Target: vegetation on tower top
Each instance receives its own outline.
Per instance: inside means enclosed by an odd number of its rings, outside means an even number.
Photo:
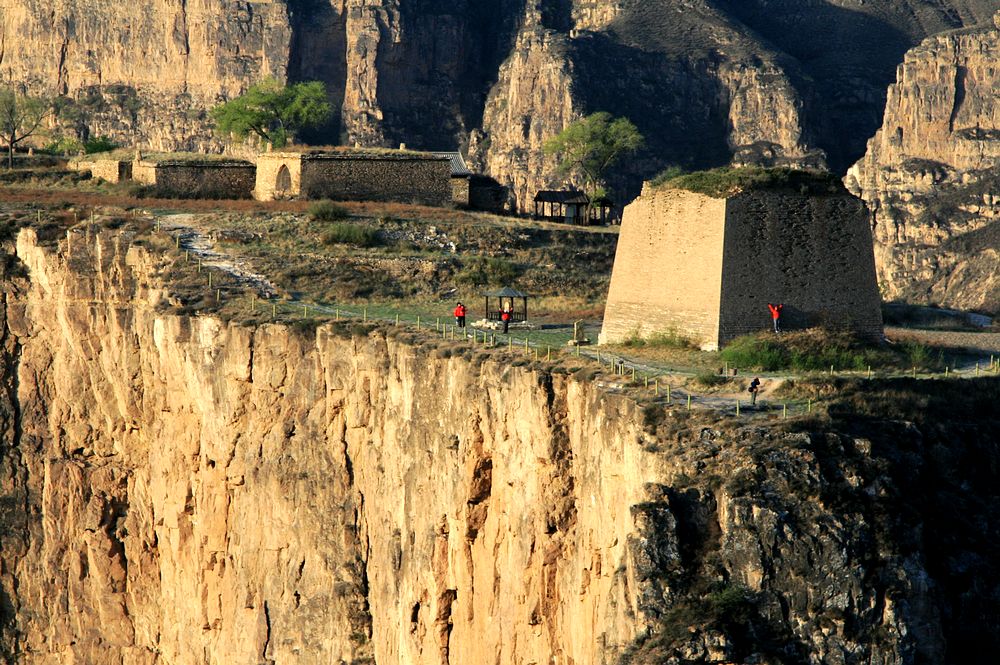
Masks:
[[[666,170],[651,181],[652,187],[679,189],[690,191],[717,198],[722,198],[748,191],[773,190],[787,190],[803,194],[818,195],[826,195],[842,193],[845,189],[836,175],[827,172],[798,170],[789,168],[735,167],[725,167],[691,173],[682,173],[675,167]]]

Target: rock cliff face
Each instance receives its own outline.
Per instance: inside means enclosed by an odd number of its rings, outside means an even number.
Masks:
[[[105,134],[158,149],[219,147],[208,128],[205,109],[265,77],[324,80],[337,114],[328,126],[303,138],[318,142],[468,150],[472,159],[514,190],[516,206],[523,209],[537,188],[564,184],[541,152],[541,141],[580,115],[602,110],[631,117],[648,139],[647,150],[620,166],[610,180],[620,194],[635,195],[641,182],[669,163],[702,168],[730,162],[845,167],[863,154],[863,142],[876,130],[892,72],[907,49],[929,34],[984,22],[996,8],[991,0],[914,0],[864,3],[842,0],[409,0],[277,0],[251,3],[226,0],[114,2],[0,0],[2,63],[15,80],[71,99],[63,121],[82,134]]]
[[[156,276],[157,256],[129,242],[129,233],[77,229],[56,245],[24,230],[7,260],[1,331],[0,450],[0,646],[7,662],[120,664],[299,663],[485,663],[951,662],[996,649],[997,494],[992,472],[999,459],[996,419],[975,421],[948,402],[961,427],[941,418],[928,428],[888,422],[857,433],[853,413],[836,432],[760,428],[635,402],[596,383],[529,364],[491,359],[389,328],[344,324],[298,329],[277,325],[253,326],[169,314],[169,295]],[[983,403],[995,397],[984,383]]]
[[[848,172],[847,184],[870,203],[881,282],[888,297],[996,312],[1000,310],[1000,286],[996,274],[1000,208],[1000,181],[995,170],[1000,160],[1000,115],[995,101],[1000,80],[1000,14],[997,28],[959,32],[931,38],[908,53],[889,92],[883,127],[869,143],[867,155]]]

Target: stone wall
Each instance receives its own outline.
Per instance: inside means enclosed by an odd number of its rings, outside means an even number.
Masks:
[[[721,200],[688,191],[648,189],[625,210],[600,341],[615,344],[636,335],[643,337],[672,330],[707,348],[716,348],[734,337],[771,328],[768,302],[784,303],[784,327],[790,329],[821,325],[828,328],[849,329],[867,337],[881,336],[882,324],[868,216],[863,203],[846,193],[819,197],[792,193],[752,192]]]
[[[91,172],[92,177],[101,179],[110,183],[118,183],[124,181],[132,180],[132,161],[104,159],[99,159],[91,162],[81,164],[82,168]]]
[[[460,206],[465,207],[470,205],[470,179],[467,177],[451,177],[452,197],[452,201],[455,206]]]
[[[722,345],[738,336],[772,328],[772,321],[767,306],[769,302],[783,303],[782,324],[785,330],[819,326],[829,329],[848,329],[866,337],[881,338],[882,322],[868,212],[863,202],[850,195],[813,196],[778,192],[747,192],[727,200],[723,254],[722,297],[719,341]]]
[[[311,199],[324,199],[390,201],[448,207],[452,205],[451,169],[448,159],[414,154],[391,155],[374,153],[367,156],[347,154],[306,155],[302,157],[301,196]]]
[[[248,162],[138,162],[133,165],[133,180],[155,187],[158,194],[188,198],[249,199],[253,194],[256,178],[256,167]]]
[[[676,190],[665,190],[645,193],[625,209],[600,340],[601,343],[617,343],[636,335],[646,337],[658,332],[678,331],[708,348],[717,344],[722,287],[722,252],[726,204],[724,200]]]
[[[256,184],[253,194],[254,198],[261,201],[269,201],[278,198],[296,197],[300,194],[302,169],[302,153],[288,153],[274,152],[262,154],[256,157]],[[278,190],[278,176],[282,167],[288,168],[290,186],[283,192]]]

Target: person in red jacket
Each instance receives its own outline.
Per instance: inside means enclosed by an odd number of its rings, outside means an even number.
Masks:
[[[768,307],[773,321],[774,331],[776,333],[781,333],[780,321],[783,304],[776,304],[768,303]]]
[[[466,314],[466,307],[459,301],[454,311],[454,315],[456,320],[456,326],[460,328],[465,328]]]
[[[505,306],[501,313],[501,318],[503,326],[503,333],[506,334],[508,333],[509,324],[511,319],[511,312],[509,308]]]

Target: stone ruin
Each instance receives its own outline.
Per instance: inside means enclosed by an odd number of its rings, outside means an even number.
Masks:
[[[714,350],[739,336],[773,328],[767,303],[783,303],[782,328],[789,330],[819,326],[836,330],[849,330],[869,339],[882,338],[881,303],[876,278],[869,214],[863,202],[840,188],[836,193],[819,195],[779,190],[753,190],[718,198],[679,189],[655,188],[647,184],[641,197],[625,209],[599,343],[620,343],[632,337],[647,338],[661,332],[689,338],[704,350]]]

